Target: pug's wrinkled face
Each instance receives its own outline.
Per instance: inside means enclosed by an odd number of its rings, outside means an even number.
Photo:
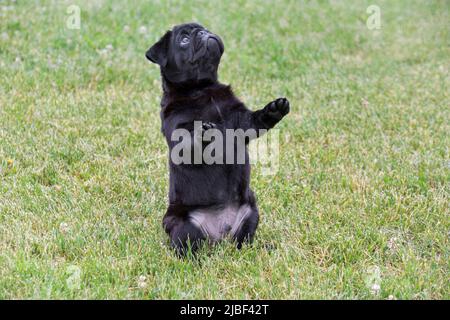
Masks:
[[[175,26],[172,30],[168,32],[146,52],[146,57],[151,61],[158,64],[161,68],[161,72],[165,80],[178,84],[188,82],[213,81],[217,81],[217,71],[220,59],[224,51],[224,46],[220,37],[210,32],[200,25],[195,23],[190,23]]]

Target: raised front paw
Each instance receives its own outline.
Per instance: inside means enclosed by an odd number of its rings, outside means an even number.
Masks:
[[[279,120],[287,114],[288,114],[290,109],[290,105],[289,101],[285,98],[278,98],[267,105],[265,109],[266,109],[267,115],[278,120]]]

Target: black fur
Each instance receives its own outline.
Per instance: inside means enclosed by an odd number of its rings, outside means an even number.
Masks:
[[[148,59],[160,65],[163,84],[163,93],[161,108],[162,131],[171,150],[177,142],[171,141],[171,133],[178,128],[184,128],[193,131],[193,121],[201,120],[205,130],[211,127],[217,128],[223,132],[227,129],[270,129],[289,112],[289,102],[284,98],[276,99],[261,109],[254,112],[250,111],[233,93],[230,87],[219,83],[217,79],[217,70],[224,47],[221,39],[197,24],[192,23],[177,26],[167,33],[145,53]],[[250,165],[247,152],[245,164],[175,164],[169,159],[170,173],[169,205],[163,220],[164,229],[170,236],[172,245],[181,254],[186,253],[188,246],[195,251],[201,241],[206,239],[204,233],[189,220],[189,212],[200,209],[221,208],[231,205],[248,205],[251,209],[251,213],[239,228],[238,232],[233,237],[239,249],[244,241],[252,241],[259,221],[259,216],[255,198],[250,186]],[[188,41],[182,37],[189,37]]]

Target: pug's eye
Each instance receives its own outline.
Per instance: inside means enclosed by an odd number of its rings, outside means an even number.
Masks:
[[[187,37],[183,37],[181,41],[181,44],[184,45],[188,44],[189,42],[189,38]]]

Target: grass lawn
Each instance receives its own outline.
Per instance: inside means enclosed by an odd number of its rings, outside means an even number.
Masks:
[[[219,0],[197,1],[18,1],[0,0],[0,298],[129,298],[162,299],[168,298],[381,299],[450,299],[449,262],[450,94],[450,6],[448,1],[223,1]],[[144,58],[145,51],[172,25],[196,20],[221,36],[226,46],[218,78],[232,85],[237,95],[253,110],[280,96],[288,96],[292,111],[280,124],[280,160],[278,172],[270,176],[262,174],[261,164],[253,167],[251,183],[259,202],[261,220],[254,245],[238,252],[229,242],[201,252],[198,261],[178,259],[169,248],[161,223],[167,201],[168,181],[167,148],[160,130],[159,105],[161,93],[159,69]],[[377,4],[381,11],[381,29],[370,30],[366,25],[368,5]],[[68,5],[77,4],[81,10],[81,29],[66,28]]]

